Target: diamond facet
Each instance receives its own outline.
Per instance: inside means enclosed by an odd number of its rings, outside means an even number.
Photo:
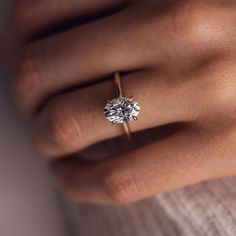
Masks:
[[[104,113],[106,117],[110,122],[115,123],[121,124],[130,122],[132,120],[136,120],[138,115],[140,111],[140,107],[138,103],[132,98],[121,97],[108,101],[104,109]]]

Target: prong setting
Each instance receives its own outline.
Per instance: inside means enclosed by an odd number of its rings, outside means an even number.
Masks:
[[[126,124],[133,120],[137,120],[137,116],[138,116],[140,111],[140,107],[138,103],[132,98],[134,97],[125,98],[127,97],[118,97],[118,98],[111,100],[108,101],[104,109],[104,114],[107,119],[114,124]]]

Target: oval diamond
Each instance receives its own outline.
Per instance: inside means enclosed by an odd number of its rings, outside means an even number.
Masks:
[[[115,123],[121,124],[131,122],[129,121],[133,120],[137,119],[137,117],[140,111],[140,107],[138,103],[132,98],[119,97],[108,102],[105,107],[104,109],[104,113],[106,117],[110,122]]]

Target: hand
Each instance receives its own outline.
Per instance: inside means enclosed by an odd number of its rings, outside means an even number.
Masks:
[[[168,0],[135,0],[131,1],[125,0],[52,0],[28,1],[18,0],[15,5],[11,28],[16,33],[11,36],[17,39],[14,45],[17,50],[15,92],[18,104],[22,111],[30,117],[34,133],[34,142],[38,152],[48,160],[55,162],[52,169],[59,183],[76,202],[83,202],[107,204],[118,204],[131,202],[151,196],[160,192],[167,191],[202,181],[229,176],[236,175],[236,5],[235,0]],[[141,131],[169,124],[180,124],[178,130],[165,138],[111,159],[95,163],[86,163],[76,160],[70,160],[68,157],[96,143],[122,135],[123,131],[120,126],[112,125],[104,118],[103,109],[107,100],[115,97],[113,80],[108,77],[117,71],[124,72],[122,78],[124,93],[134,96],[142,108],[138,121],[130,123],[132,132]]]

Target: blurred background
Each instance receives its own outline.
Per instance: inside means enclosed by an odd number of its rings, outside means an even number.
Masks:
[[[10,93],[10,84],[9,79],[4,74],[2,66],[0,63],[0,236],[58,236],[73,235],[71,231],[73,227],[70,225],[69,217],[67,213],[69,206],[65,207],[66,203],[64,198],[54,188],[48,175],[46,165],[35,157],[30,148],[29,141],[27,135],[27,128],[19,117],[13,105]],[[5,26],[5,15],[7,14],[10,1],[6,1],[0,0],[0,37],[2,38],[3,30]],[[2,57],[2,49],[0,55]]]
[[[198,235],[205,236],[221,236],[236,235],[236,222],[230,219],[236,219],[236,183],[235,178],[224,180],[211,181],[168,193],[164,193],[152,198],[132,205],[120,207],[107,207],[84,205],[74,205],[54,185],[47,170],[47,165],[42,161],[38,160],[31,150],[27,126],[19,116],[14,106],[11,95],[10,82],[4,71],[0,60],[0,236],[7,236],[193,236]],[[1,39],[4,35],[5,20],[11,0],[0,0],[0,58],[3,57]],[[224,198],[224,205],[220,202]],[[224,232],[223,235],[218,232]],[[231,218],[227,218],[230,214]]]

